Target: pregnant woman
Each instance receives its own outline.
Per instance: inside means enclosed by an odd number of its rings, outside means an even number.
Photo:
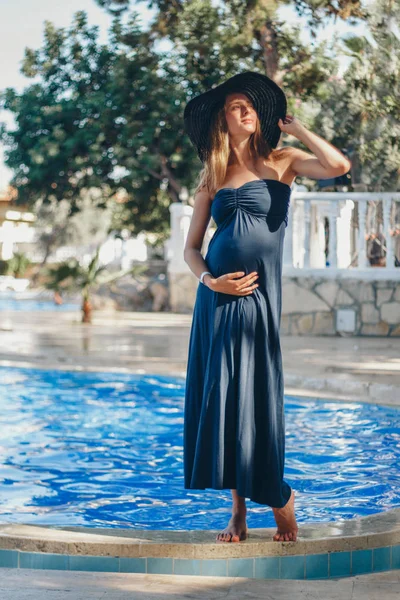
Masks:
[[[248,71],[232,77],[218,86],[191,99],[185,107],[184,116],[185,129],[203,164],[194,198],[194,209],[184,251],[185,262],[199,279],[189,340],[184,417],[184,489],[231,489],[233,502],[232,515],[226,528],[216,536],[217,542],[238,542],[247,538],[246,498],[272,508],[278,528],[273,541],[296,541],[298,529],[294,509],[294,491],[284,479],[285,442],[284,387],[280,340],[282,259],[285,230],[287,225],[292,181],[298,174],[314,178],[330,178],[346,173],[351,165],[344,155],[328,142],[310,131],[295,118],[286,114],[287,104],[284,92],[273,80],[259,73]],[[276,148],[282,131],[298,138],[312,153],[292,147]],[[200,252],[211,215],[217,226],[204,258]]]

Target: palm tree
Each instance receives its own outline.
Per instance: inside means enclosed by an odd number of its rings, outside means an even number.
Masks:
[[[79,274],[80,267],[76,258],[59,264],[56,266],[47,268],[46,273],[47,279],[44,283],[45,288],[54,291],[54,299],[58,304],[62,303],[61,293],[64,291],[72,291],[74,288],[74,283]]]
[[[119,279],[128,274],[136,274],[145,270],[145,266],[139,265],[127,270],[121,270],[115,273],[103,274],[107,267],[99,265],[99,258],[100,246],[99,246],[87,267],[83,266],[75,259],[63,262],[55,267],[47,269],[47,280],[45,284],[46,288],[54,290],[56,292],[65,291],[80,290],[82,294],[82,323],[92,323],[92,305],[90,301],[90,295],[93,289],[102,285],[111,283]]]
[[[30,259],[22,252],[15,252],[12,257],[8,262],[8,270],[12,273],[14,277],[18,278],[23,276],[31,263]]]

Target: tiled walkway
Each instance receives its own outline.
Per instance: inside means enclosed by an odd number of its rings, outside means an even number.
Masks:
[[[400,570],[351,578],[326,581],[298,581],[256,580],[241,578],[196,577],[190,576],[99,573],[24,570],[0,569],[0,599],[5,600],[170,600],[198,599],[215,600],[225,598],[232,600],[397,600],[400,596]]]

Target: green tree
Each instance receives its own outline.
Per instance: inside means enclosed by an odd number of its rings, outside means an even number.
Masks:
[[[71,214],[79,210],[78,199],[83,189],[96,188],[101,192],[97,204],[104,207],[109,199],[119,194],[125,198],[114,215],[113,228],[128,228],[134,233],[150,231],[164,238],[169,230],[169,203],[179,200],[183,186],[192,189],[201,163],[183,130],[183,107],[190,98],[243,69],[258,70],[267,74],[283,86],[288,98],[288,111],[296,114],[310,126],[330,127],[328,138],[343,147],[355,141],[358,132],[328,124],[321,109],[330,106],[334,121],[344,122],[348,117],[341,113],[355,77],[350,73],[343,86],[335,81],[339,62],[333,57],[338,44],[325,42],[308,47],[301,42],[299,26],[291,27],[277,18],[278,1],[257,0],[221,2],[217,5],[210,0],[182,0],[172,3],[161,0],[148,3],[157,12],[147,31],[142,28],[134,3],[121,0],[98,0],[99,4],[115,15],[107,44],[100,44],[97,27],[89,27],[85,13],[76,13],[71,27],[58,29],[46,22],[44,46],[38,50],[26,49],[23,73],[36,81],[20,94],[9,88],[3,95],[3,107],[13,112],[17,126],[13,131],[3,126],[2,138],[6,146],[6,161],[15,173],[13,183],[18,189],[20,201],[31,205],[39,199],[44,203],[68,201]],[[358,1],[342,0],[338,3],[325,0],[316,4],[313,0],[294,2],[299,14],[307,14],[314,31],[324,18],[332,17],[353,20],[366,16]],[[330,97],[340,101],[335,107]]]
[[[37,80],[20,94],[12,89],[6,89],[2,99],[3,107],[14,114],[16,128],[12,130],[3,129],[3,138],[7,145],[7,164],[15,171],[12,183],[19,191],[19,201],[31,205],[40,198],[46,203],[53,199],[70,201],[73,213],[81,188],[95,186],[108,192],[107,185],[109,174],[113,168],[110,150],[113,130],[109,128],[108,110],[104,102],[104,92],[114,57],[107,47],[97,44],[97,27],[88,27],[85,13],[77,13],[70,29],[57,29],[49,22],[45,23],[44,46],[39,50],[26,49],[22,69],[24,76]]]
[[[351,155],[353,166],[353,182],[366,184],[371,191],[398,190],[400,185],[400,101],[400,37],[397,25],[400,21],[400,0],[377,0],[368,6],[368,29],[365,36],[350,35],[342,41],[345,51],[353,60],[342,78],[333,77],[320,87],[317,98],[320,107],[314,122],[317,129],[329,139],[334,138],[339,147],[347,147]]]
[[[313,27],[320,25],[324,19],[330,16],[346,19],[363,17],[364,13],[360,2],[356,0],[322,0],[318,2],[314,0],[294,0],[293,5],[300,16],[304,15],[308,17],[308,26]],[[288,3],[275,0],[226,0],[219,5],[226,14],[230,13],[238,22],[244,23],[247,18],[257,16],[266,21],[266,13],[276,10],[276,6]],[[158,7],[158,12],[153,24],[153,30],[161,32],[169,31],[178,22],[184,6],[188,4],[192,6],[198,4],[196,0],[188,2],[182,0],[175,2],[169,2],[165,0],[148,0],[147,4],[149,8]],[[108,10],[111,14],[120,16],[132,6],[136,4],[135,0],[95,0],[98,5]]]
[[[32,207],[38,200],[45,204],[68,201],[70,216],[79,211],[79,199],[83,190],[95,188],[101,192],[94,204],[106,208],[108,200],[124,190],[126,212],[121,217],[121,227],[129,226],[132,232],[148,231],[164,233],[169,221],[168,208],[171,198],[163,183],[169,167],[161,168],[163,147],[158,150],[157,119],[165,118],[169,105],[174,105],[173,94],[165,94],[169,84],[157,74],[158,57],[149,50],[145,37],[132,19],[127,26],[129,33],[129,48],[125,42],[121,26],[115,22],[110,32],[110,43],[104,46],[98,42],[98,28],[89,26],[84,12],[78,12],[70,28],[57,29],[47,21],[45,25],[45,42],[40,50],[26,49],[22,72],[28,77],[37,80],[21,93],[9,88],[2,94],[2,107],[13,112],[16,128],[2,127],[2,139],[6,147],[6,163],[15,172],[11,183],[18,189],[18,202]],[[168,146],[168,137],[162,141],[162,146]],[[176,132],[170,132],[170,137],[176,137]]]
[[[194,95],[236,72],[239,67],[263,70],[278,80],[285,76],[285,86],[291,101],[300,94],[306,97],[314,93],[334,65],[334,61],[326,56],[324,48],[307,49],[300,41],[300,30],[271,20],[276,7],[275,3],[225,3],[216,8],[210,1],[194,0],[174,6],[165,3],[166,12],[159,14],[148,31],[142,31],[138,14],[132,10],[127,18],[115,17],[107,45],[99,44],[97,28],[88,26],[85,12],[76,13],[71,27],[58,29],[46,22],[44,46],[38,50],[26,49],[22,71],[36,81],[20,94],[10,88],[3,94],[3,107],[13,112],[17,126],[13,131],[3,127],[7,163],[15,172],[13,183],[18,189],[20,201],[32,205],[38,198],[45,202],[68,200],[72,213],[78,210],[77,199],[82,188],[96,187],[102,191],[103,203],[121,189],[125,195],[125,210],[120,212],[120,227],[129,227],[133,232],[152,231],[164,236],[169,224],[169,203],[178,200],[183,186],[191,188],[199,167],[196,154],[183,130],[182,114],[185,103]],[[172,50],[159,51],[157,45],[165,37]],[[271,37],[266,30],[267,25],[280,32]]]

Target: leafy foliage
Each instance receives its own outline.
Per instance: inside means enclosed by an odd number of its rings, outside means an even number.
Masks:
[[[369,29],[367,36],[350,36],[343,41],[347,53],[353,59],[342,80],[333,78],[319,90],[318,98],[321,107],[315,122],[316,128],[321,130],[323,135],[349,150],[352,157],[354,181],[366,184],[371,191],[396,190],[400,188],[400,48],[400,34],[396,23],[400,23],[400,1],[378,0],[370,6],[368,19]]]
[[[15,115],[16,129],[1,128],[1,137],[6,146],[6,164],[14,170],[13,184],[19,191],[19,202],[32,206],[68,204],[68,216],[79,214],[81,196],[95,187],[99,193],[92,203],[106,210],[112,200],[115,208],[110,228],[130,229],[135,235],[142,231],[155,233],[162,241],[168,233],[170,201],[178,201],[183,188],[193,189],[201,164],[183,129],[183,108],[191,98],[245,68],[266,73],[282,86],[288,97],[288,110],[339,147],[353,151],[356,157],[354,178],[385,189],[397,181],[399,109],[399,39],[393,25],[399,18],[399,0],[380,0],[363,10],[358,0],[294,0],[298,13],[308,15],[312,34],[328,16],[350,20],[367,18],[372,38],[347,37],[344,47],[354,60],[342,80],[338,76],[338,61],[335,56],[340,48],[340,40],[306,46],[301,40],[301,26],[290,27],[277,17],[278,0],[233,0],[218,2],[211,0],[152,0],[147,3],[156,13],[147,31],[142,26],[134,1],[125,0],[96,0],[114,16],[107,44],[100,43],[98,28],[89,26],[85,12],[77,12],[70,27],[58,28],[46,21],[43,46],[39,49],[26,49],[22,71],[32,82],[21,94],[10,88],[2,94],[1,105]]]
[[[91,290],[102,285],[107,285],[129,274],[136,274],[146,267],[139,265],[135,266],[131,269],[114,272],[109,272],[106,266],[99,263],[100,246],[99,246],[87,266],[83,265],[76,259],[72,259],[68,260],[46,269],[45,288],[57,291],[75,291],[80,290],[84,301],[89,299]]]
[[[10,273],[15,277],[23,277],[31,262],[27,256],[22,252],[15,252],[12,257],[8,261],[8,272]]]

